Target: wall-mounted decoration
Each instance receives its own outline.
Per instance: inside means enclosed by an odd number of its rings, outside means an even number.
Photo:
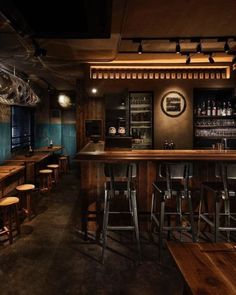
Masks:
[[[181,93],[175,91],[171,91],[171,92],[166,93],[163,97],[161,101],[161,108],[164,113],[168,116],[173,117],[177,117],[179,116],[185,111],[186,107],[186,101],[184,97]]]
[[[0,71],[0,103],[10,105],[21,105],[32,106],[36,105],[39,101],[39,98],[32,89],[29,84],[18,77],[7,73],[1,70]]]

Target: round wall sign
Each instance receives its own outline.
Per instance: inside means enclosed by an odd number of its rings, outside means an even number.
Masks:
[[[184,97],[181,93],[174,91],[170,91],[164,95],[161,101],[161,107],[163,112],[168,116],[173,117],[177,117],[179,116],[185,111],[186,107],[186,101]]]

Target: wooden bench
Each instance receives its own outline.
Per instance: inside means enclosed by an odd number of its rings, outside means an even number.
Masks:
[[[167,246],[178,267],[182,274],[185,283],[184,294],[203,295],[236,295],[236,244],[232,243],[179,243],[171,241],[173,242],[167,242]]]

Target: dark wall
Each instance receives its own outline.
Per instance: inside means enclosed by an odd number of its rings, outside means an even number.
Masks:
[[[176,148],[180,149],[185,148],[190,150],[193,146],[193,88],[232,88],[236,89],[236,77],[234,73],[230,79],[224,80],[143,80],[95,80],[79,81],[84,84],[84,86],[86,95],[96,101],[96,97],[102,98],[107,93],[116,93],[124,91],[126,88],[129,91],[153,91],[154,95],[154,148],[161,148],[165,139],[173,139],[176,144]],[[162,112],[160,104],[163,95],[170,91],[177,91],[183,94],[187,103],[185,112],[183,114],[176,118],[169,117]],[[92,95],[91,91],[92,87],[96,87],[98,90],[97,94]],[[96,118],[89,117],[91,119],[98,119],[97,115]],[[101,117],[104,121],[104,113]]]

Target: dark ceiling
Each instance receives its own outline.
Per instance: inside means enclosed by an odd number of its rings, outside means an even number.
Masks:
[[[21,32],[21,35],[37,38],[109,38],[111,31],[111,24],[112,4],[112,0],[101,0],[97,1],[91,0],[86,0],[74,1],[76,0],[59,1],[49,4],[48,0],[33,1],[11,0],[1,0],[1,9],[5,16],[10,20],[12,24],[18,32]]]
[[[44,87],[48,84],[59,90],[75,89],[76,79],[83,79],[85,74],[84,64],[127,65],[177,65],[186,66],[186,53],[191,53],[191,65],[209,65],[209,52],[213,57],[216,65],[226,64],[231,66],[236,50],[236,0],[124,0],[67,0],[66,2],[45,0],[36,1],[10,0],[0,0],[0,66],[8,67],[11,71],[15,68],[25,73],[30,79]],[[176,43],[171,41],[171,38],[179,38],[182,52],[177,55],[175,51]],[[201,45],[204,52],[197,54],[196,50],[199,40],[193,43],[194,37],[200,37]],[[139,42],[132,42],[140,39],[142,42],[143,54],[138,54]],[[230,55],[224,51],[226,40],[230,48]],[[35,54],[35,49],[44,48],[43,54]],[[223,38],[231,35],[231,38]],[[219,37],[223,37],[219,43]]]

